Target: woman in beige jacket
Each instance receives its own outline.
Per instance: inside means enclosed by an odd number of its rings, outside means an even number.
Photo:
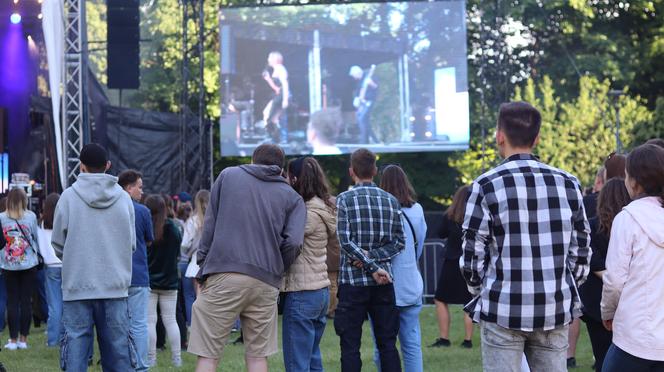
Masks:
[[[307,216],[303,248],[300,255],[285,274],[282,291],[286,293],[282,324],[285,371],[323,371],[322,360],[319,346],[326,324],[326,316],[329,300],[329,282],[326,262],[328,241],[336,238],[336,223],[335,206],[329,193],[329,189],[325,175],[317,161],[310,156],[290,161],[288,168],[288,177],[292,186],[303,198],[306,204]]]

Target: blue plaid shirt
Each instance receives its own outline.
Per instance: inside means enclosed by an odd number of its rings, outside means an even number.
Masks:
[[[372,286],[377,284],[371,275],[380,268],[384,269],[392,276],[391,259],[400,253],[405,247],[405,240],[401,218],[401,210],[398,201],[390,194],[379,188],[373,183],[362,183],[341,194],[337,198],[337,232],[341,250],[339,283],[357,286]],[[363,262],[363,268],[358,268],[352,265],[353,260]]]

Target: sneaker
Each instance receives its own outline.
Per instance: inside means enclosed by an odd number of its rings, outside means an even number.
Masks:
[[[450,341],[447,339],[442,338],[438,338],[430,347],[450,347],[451,345]]]
[[[241,334],[236,340],[231,343],[234,345],[242,344],[244,343],[243,340],[243,335]]]
[[[575,357],[570,357],[572,358],[567,358],[567,368],[576,368],[577,366],[576,360]]]
[[[473,346],[472,341],[470,340],[464,340],[461,345],[464,348],[471,349]]]
[[[182,367],[182,361],[181,357],[177,357],[172,359],[172,363],[174,367],[178,368]]]
[[[5,349],[13,351],[18,349],[18,347],[17,343],[9,341],[4,347]]]
[[[148,358],[147,365],[148,368],[152,368],[156,366],[157,365],[157,361],[156,358]]]
[[[20,340],[17,344],[17,348],[23,350],[28,349],[28,344],[25,342],[20,342]]]

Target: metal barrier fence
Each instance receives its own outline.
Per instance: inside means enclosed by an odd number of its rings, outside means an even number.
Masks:
[[[424,244],[423,251],[419,261],[419,267],[423,278],[424,286],[424,303],[432,303],[434,297],[439,276],[441,272],[444,262],[446,246],[446,240],[438,239],[427,239]]]

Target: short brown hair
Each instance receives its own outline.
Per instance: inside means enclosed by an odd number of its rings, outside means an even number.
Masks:
[[[466,203],[470,190],[470,186],[465,185],[458,188],[453,197],[452,203],[446,211],[448,218],[458,224],[462,224],[464,220]]]
[[[648,144],[659,146],[659,147],[664,148],[664,139],[658,138],[653,138],[655,139],[651,139],[645,143]]]
[[[273,165],[280,166],[278,167],[283,168],[284,163],[285,159],[285,155],[283,150],[280,146],[273,144],[262,144],[255,149],[252,156],[252,162],[255,164],[272,166]]]
[[[541,113],[534,107],[526,102],[512,102],[508,103],[503,103],[500,107],[498,121],[498,129],[502,131],[506,136],[509,143],[515,147],[532,147],[535,143],[540,131],[541,123]]]
[[[393,195],[398,201],[402,207],[409,208],[415,204],[416,198],[416,193],[406,174],[400,166],[396,165],[388,165],[382,171],[380,188]]]
[[[374,153],[369,150],[365,148],[361,148],[354,151],[351,156],[351,167],[353,171],[358,178],[365,179],[373,178],[376,173],[376,157]]]
[[[138,180],[143,178],[143,175],[137,171],[132,169],[128,169],[120,173],[118,177],[118,183],[124,190],[128,186],[135,184]]]
[[[647,196],[656,196],[661,198],[662,205],[664,208],[664,149],[652,144],[645,144],[636,148],[627,156],[626,163],[626,171],[630,178],[635,180],[637,184],[641,186]]]

